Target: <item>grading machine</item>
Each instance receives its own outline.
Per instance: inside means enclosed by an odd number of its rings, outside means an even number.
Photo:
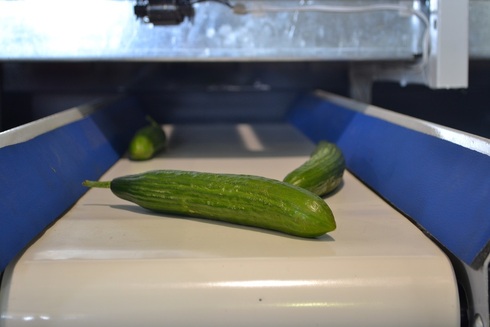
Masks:
[[[490,33],[490,0],[140,0],[0,1],[0,7],[0,326],[230,326],[400,326],[489,327],[490,171]],[[342,151],[346,167],[339,187],[322,197],[335,217],[336,229],[320,236],[307,238],[240,224],[152,211],[115,196],[109,189],[88,188],[82,184],[86,179],[108,181],[118,177],[163,169],[258,176],[281,181],[290,172],[307,161],[320,140],[333,143]],[[150,116],[166,134],[166,148],[148,160],[130,160],[127,146],[136,132],[147,124]]]

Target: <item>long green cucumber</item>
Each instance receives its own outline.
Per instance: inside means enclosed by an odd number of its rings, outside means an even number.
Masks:
[[[258,176],[231,174],[223,174],[176,170],[156,170],[133,175],[124,176],[116,178],[111,181],[84,181],[84,185],[90,187],[101,187],[110,188],[115,195],[152,211],[218,220],[238,224],[278,231],[288,234],[303,237],[316,237],[336,229],[336,224],[332,211],[323,199],[308,191],[290,184],[275,180]]]
[[[320,196],[326,195],[334,190],[341,184],[345,167],[345,160],[341,149],[334,144],[326,141],[320,141],[308,160],[300,166],[288,174],[283,181],[306,189]]]
[[[130,142],[129,147],[129,158],[132,160],[147,160],[153,158],[157,154],[165,149],[167,140],[165,133],[159,124],[147,115],[147,120],[149,120],[150,124],[138,130],[133,137]]]

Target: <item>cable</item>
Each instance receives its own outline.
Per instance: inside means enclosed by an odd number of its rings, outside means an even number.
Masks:
[[[191,2],[192,5],[197,3],[208,2],[214,2],[225,5],[226,6],[233,9],[235,7],[227,0],[195,0]]]
[[[262,6],[256,9],[248,9],[244,4],[235,4],[237,5],[231,6],[235,14],[243,15],[257,13],[255,14],[285,12],[310,11],[337,13],[358,13],[376,11],[398,11],[416,16],[426,27],[422,39],[422,57],[419,64],[423,67],[427,64],[429,58],[430,44],[430,23],[428,18],[423,12],[404,5],[388,4],[379,4],[356,6],[317,5],[295,6],[288,7],[284,6]]]

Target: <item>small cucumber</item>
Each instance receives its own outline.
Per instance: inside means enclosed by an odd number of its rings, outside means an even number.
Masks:
[[[147,118],[151,124],[138,130],[133,137],[129,145],[129,158],[132,160],[147,160],[152,158],[158,153],[164,150],[166,147],[167,138],[165,133],[159,124],[150,117]]]
[[[243,225],[273,230],[296,236],[312,238],[322,235],[335,229],[336,224],[332,211],[323,199],[308,191],[290,184],[276,180],[250,175],[222,174],[175,170],[156,170],[134,175],[122,176],[109,181],[84,181],[84,186],[110,188],[115,195],[152,211],[218,220]]]
[[[326,195],[339,186],[342,181],[343,175],[345,168],[345,160],[341,149],[334,144],[326,141],[320,141],[308,160],[303,164],[288,174],[283,181],[306,189],[320,196]]]

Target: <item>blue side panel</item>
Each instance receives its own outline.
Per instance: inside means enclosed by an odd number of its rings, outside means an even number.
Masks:
[[[87,189],[80,184],[86,179],[97,179],[120,158],[126,149],[128,143],[135,130],[146,123],[144,116],[138,109],[137,104],[133,101],[128,100],[114,103],[108,108],[100,110],[89,116],[36,137],[28,141],[5,147],[0,149],[0,271],[4,270],[7,264],[50,224],[72,206]]]
[[[317,97],[308,96],[300,99],[300,101],[294,106],[295,110],[292,110],[289,114],[289,119],[301,130],[314,141],[322,139],[335,143],[339,140],[345,130],[356,116],[356,112],[341,107],[335,104],[323,100]]]
[[[314,141],[326,139],[337,143],[344,153],[349,170],[401,211],[410,217],[461,260],[475,267],[479,266],[490,244],[490,157],[447,141],[393,124],[361,113],[346,109],[317,98],[310,98],[299,104],[291,114],[292,122]],[[351,116],[349,122],[342,126],[343,130],[332,137],[331,131],[339,129],[334,120],[325,120],[325,117],[337,116],[342,117]]]

